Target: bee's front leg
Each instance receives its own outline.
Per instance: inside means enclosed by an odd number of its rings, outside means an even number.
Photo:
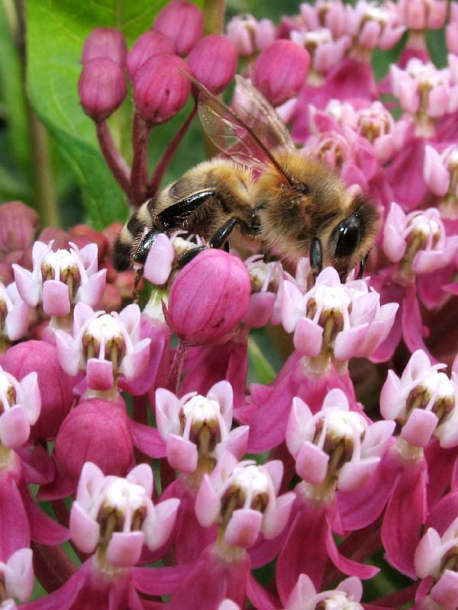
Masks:
[[[208,247],[215,248],[220,248],[227,243],[226,240],[234,228],[238,221],[237,217],[232,217],[225,221],[224,223],[210,238],[207,245],[197,246],[182,254],[178,259],[178,263],[179,267],[183,267],[188,263],[200,252]]]

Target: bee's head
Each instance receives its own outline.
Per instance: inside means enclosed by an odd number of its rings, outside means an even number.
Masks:
[[[338,222],[336,226],[331,230],[324,249],[321,241],[315,238],[312,242],[310,252],[310,261],[315,278],[324,266],[332,265],[338,272],[343,282],[350,271],[359,265],[358,278],[362,276],[364,266],[376,236],[379,224],[379,214],[375,208],[359,197],[354,200],[352,207],[354,211]]]

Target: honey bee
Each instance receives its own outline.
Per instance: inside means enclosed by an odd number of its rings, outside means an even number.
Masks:
[[[233,110],[191,77],[198,90],[198,111],[205,133],[224,156],[200,163],[142,205],[124,226],[115,244],[114,264],[118,270],[142,266],[156,237],[161,231],[169,234],[179,229],[202,236],[210,247],[222,247],[230,237],[241,237],[257,243],[261,252],[274,254],[286,263],[296,264],[300,257],[308,257],[314,277],[326,266],[333,266],[344,282],[349,272],[359,266],[358,277],[362,276],[365,262],[375,239],[379,224],[379,213],[362,196],[350,192],[331,168],[296,149],[289,133],[275,110],[258,90],[242,77],[237,77],[236,91],[246,102]],[[182,256],[181,264],[186,263],[202,246]]]

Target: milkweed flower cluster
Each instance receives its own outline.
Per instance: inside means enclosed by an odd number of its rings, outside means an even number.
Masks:
[[[131,272],[115,275],[111,261],[116,226],[99,232],[81,225],[66,234],[50,229],[38,233],[38,215],[18,201],[0,205],[0,602],[2,608],[177,610],[292,610],[320,608],[454,610],[458,607],[458,326],[455,319],[458,293],[458,149],[457,7],[442,0],[343,3],[339,0],[301,4],[298,15],[282,17],[278,24],[249,15],[233,17],[223,34],[204,34],[204,12],[186,0],[172,0],[129,48],[121,31],[96,27],[83,45],[78,90],[83,111],[93,120],[104,159],[134,209],[156,194],[163,175],[196,113],[195,103],[150,176],[147,155],[152,131],[178,113],[195,92],[186,72],[219,95],[238,70],[262,92],[288,126],[298,148],[332,166],[347,186],[378,207],[382,223],[362,280],[353,272],[344,283],[331,266],[313,278],[310,261],[301,259],[295,268],[232,243],[230,250],[207,248],[202,236],[158,234],[145,261],[143,283]],[[110,131],[109,118],[127,105],[130,88],[133,106],[131,163],[122,158]],[[430,29],[443,29],[447,55],[439,66],[434,65],[425,40]],[[398,48],[397,60],[380,80],[374,77],[373,55]],[[46,593],[31,601],[34,575]]]

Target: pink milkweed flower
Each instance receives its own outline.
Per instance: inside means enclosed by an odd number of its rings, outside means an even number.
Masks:
[[[98,550],[99,560],[116,567],[130,567],[138,562],[143,544],[152,550],[161,547],[170,535],[173,528],[179,501],[174,499],[164,501],[154,506],[151,497],[153,489],[153,472],[147,464],[140,464],[130,471],[125,478],[107,476],[93,463],[87,461],[82,470],[76,496],[70,515],[70,537],[80,550],[86,553],[93,553]]]
[[[400,378],[391,370],[381,391],[380,400],[380,408],[383,418],[395,421],[402,426],[400,437],[415,447],[426,447],[433,435],[444,448],[454,447],[458,445],[458,375],[453,371],[450,379],[441,369],[447,368],[444,364],[432,365],[428,356],[423,350],[417,350],[411,357]]]
[[[215,463],[226,449],[240,459],[245,452],[248,435],[248,426],[241,426],[231,432],[233,394],[231,384],[225,380],[213,385],[206,397],[199,395],[196,392],[184,395],[180,400],[174,394],[163,388],[157,389],[155,398],[157,427],[160,434],[166,444],[167,450],[167,459],[172,467],[184,473],[192,473],[196,471],[198,464]]]
[[[434,195],[440,198],[439,207],[443,218],[458,219],[458,183],[456,178],[458,171],[458,146],[453,143],[440,152],[430,145],[425,145],[425,157],[423,171],[423,176],[427,185]]]
[[[396,6],[400,21],[409,29],[422,31],[434,29],[439,29],[443,27],[447,16],[447,0],[400,0]]]
[[[9,449],[18,448],[28,440],[30,433],[30,428],[38,419],[41,407],[41,399],[36,372],[31,372],[20,381],[0,367],[0,403],[1,407],[0,424],[0,444]]]
[[[106,281],[106,269],[97,270],[97,245],[89,244],[80,250],[75,244],[70,244],[70,249],[60,249],[53,251],[53,242],[46,244],[37,240],[32,249],[33,268],[31,272],[17,265],[13,266],[17,288],[22,299],[31,307],[36,307],[40,302],[46,315],[54,317],[64,317],[71,313],[72,309],[77,302],[84,302],[93,307],[98,305],[102,297]]]
[[[307,574],[301,574],[285,605],[285,610],[314,610],[318,607],[322,606],[328,609],[363,610],[363,606],[359,603],[362,597],[363,589],[360,579],[356,577],[352,577],[342,580],[335,590],[317,591],[312,581]]]
[[[442,468],[442,461],[436,456],[442,449],[458,447],[457,420],[457,378],[455,373],[451,380],[440,370],[441,366],[432,366],[429,359],[423,351],[417,351],[412,356],[401,378],[390,372],[381,392],[380,403],[382,415],[402,425],[399,435],[391,444],[370,481],[360,490],[339,495],[339,505],[343,526],[347,529],[361,529],[374,522],[383,514],[381,535],[388,562],[405,575],[415,578],[414,555],[428,510],[428,494],[432,498],[442,483],[436,481],[439,473],[434,469]],[[440,447],[432,447],[433,435],[437,440]],[[444,459],[450,461],[449,453]],[[431,489],[426,488],[429,480]]]
[[[399,40],[405,30],[404,26],[398,23],[397,16],[394,10],[389,6],[377,6],[364,0],[358,0],[355,6],[346,5],[346,33],[354,39],[354,53],[364,59],[370,58],[370,52],[375,48],[379,48],[385,50],[392,48]]]
[[[150,338],[140,339],[141,312],[137,304],[129,304],[120,313],[114,312],[110,314],[101,311],[95,312],[90,306],[80,302],[74,307],[73,336],[61,330],[56,331],[56,342],[60,364],[66,373],[73,376],[81,370],[86,371],[86,381],[88,389],[97,391],[116,390],[118,377],[122,375],[129,381],[141,375],[148,363]]]
[[[416,597],[416,608],[423,610],[430,608],[440,608],[446,610],[455,610],[458,597],[458,573],[453,559],[456,554],[456,549],[458,541],[458,490],[454,489],[440,500],[431,512],[427,522],[426,531],[416,548],[414,560],[416,575],[423,580],[417,590]]]
[[[370,478],[378,464],[395,427],[394,421],[377,422],[370,424],[365,416],[350,409],[348,400],[343,390],[335,389],[328,393],[319,412],[314,415],[300,398],[293,399],[293,405],[286,432],[286,443],[296,462],[296,471],[303,480],[314,486],[329,486],[329,494],[335,488],[348,491],[360,487]]]
[[[336,40],[344,36],[346,32],[346,25],[347,21],[346,6],[341,0],[330,2],[327,0],[317,0],[313,5],[306,3],[300,3],[300,15],[306,30],[311,32],[316,30],[320,27],[324,27],[330,30],[333,36]]]
[[[458,7],[455,3],[451,3],[450,10],[450,16],[449,23],[446,25],[445,30],[446,45],[449,52],[455,55],[458,55]]]
[[[32,560],[32,550],[28,548],[21,548],[10,555],[8,559],[4,561],[0,558],[0,577],[2,581],[2,597],[1,608],[9,608],[8,601],[12,602],[12,598],[16,598],[23,603],[30,597],[33,591],[34,581],[34,576]],[[10,608],[15,608],[14,603]]]
[[[198,520],[202,526],[207,527],[217,523],[227,544],[234,547],[247,548],[253,545],[261,532],[266,539],[276,538],[286,525],[294,498],[292,492],[278,496],[283,472],[283,464],[279,461],[271,461],[261,466],[250,460],[239,462],[231,453],[226,453],[219,461],[211,475],[205,475],[197,495],[195,509]]]
[[[29,320],[29,308],[20,296],[15,283],[11,283],[7,287],[0,281],[0,345],[5,341],[11,342],[16,341],[24,336],[28,330]]]
[[[244,57],[248,57],[264,49],[272,44],[276,37],[276,27],[272,21],[268,19],[257,20],[249,13],[244,15],[235,15],[228,23],[226,29],[226,33],[228,37],[235,45],[239,56]]]
[[[296,472],[303,479],[294,490],[296,497],[291,520],[286,529],[286,535],[280,542],[280,553],[277,566],[277,583],[282,601],[287,600],[301,573],[308,574],[316,587],[320,587],[329,558],[343,573],[367,578],[374,573],[374,569],[348,560],[340,554],[331,534],[332,529],[342,534],[336,501],[336,493],[360,489],[371,479],[390,440],[394,427],[392,422],[371,423],[364,415],[350,410],[349,401],[341,389],[333,389],[327,394],[319,411],[314,415],[302,400],[295,398],[286,433],[286,443],[296,462]],[[292,566],[289,557],[298,558]]]
[[[246,325],[252,328],[257,328],[262,327],[269,322],[273,324],[279,324],[281,320],[281,301],[283,293],[283,289],[284,271],[281,263],[277,261],[267,263],[259,256],[255,255],[245,260],[245,265],[248,271],[251,282],[252,290],[249,303],[248,310],[242,321]]]
[[[384,340],[391,329],[398,306],[394,303],[380,304],[380,295],[369,288],[367,280],[354,280],[342,285],[337,271],[329,266],[320,273],[314,286],[304,294],[292,282],[286,281],[284,285],[285,293],[282,305],[282,321],[286,332],[294,332],[294,346],[301,354],[308,357],[308,367],[310,371],[324,372],[333,364],[342,372],[346,370],[349,358],[370,356]]]
[[[335,40],[330,30],[326,28],[318,28],[310,31],[303,31],[293,30],[290,34],[291,41],[303,47],[309,51],[311,59],[310,71],[308,77],[308,83],[315,85],[324,83],[324,76],[333,68],[341,62],[347,50],[351,43],[350,37],[343,36]]]
[[[453,261],[458,247],[458,236],[447,236],[439,211],[435,207],[420,211],[416,211],[406,214],[398,204],[393,202],[386,218],[383,230],[382,245],[384,252],[389,259],[399,265],[394,278],[401,284],[408,284],[413,282],[416,274],[428,274],[445,267]]]
[[[438,69],[431,63],[424,63],[416,58],[411,58],[404,70],[393,64],[390,68],[391,81],[394,95],[398,98],[402,110],[414,118],[417,136],[429,137],[435,134],[435,120],[448,114],[455,112],[458,107],[458,85],[452,81],[450,68]]]
[[[124,479],[112,476],[105,477],[98,467],[88,461],[82,472],[75,501],[70,514],[70,526],[72,541],[84,552],[93,553],[61,588],[48,595],[46,602],[50,610],[69,610],[80,607],[90,610],[98,610],[103,599],[103,605],[114,610],[124,610],[128,607],[139,609],[145,607],[136,589],[134,564],[138,562],[143,545],[151,549],[160,548],[172,531],[179,502],[175,500],[164,501],[154,506],[151,500],[153,477],[151,469],[146,463],[136,466]],[[24,606],[28,610],[40,610],[44,600],[39,599]],[[155,569],[148,569],[150,574]]]

